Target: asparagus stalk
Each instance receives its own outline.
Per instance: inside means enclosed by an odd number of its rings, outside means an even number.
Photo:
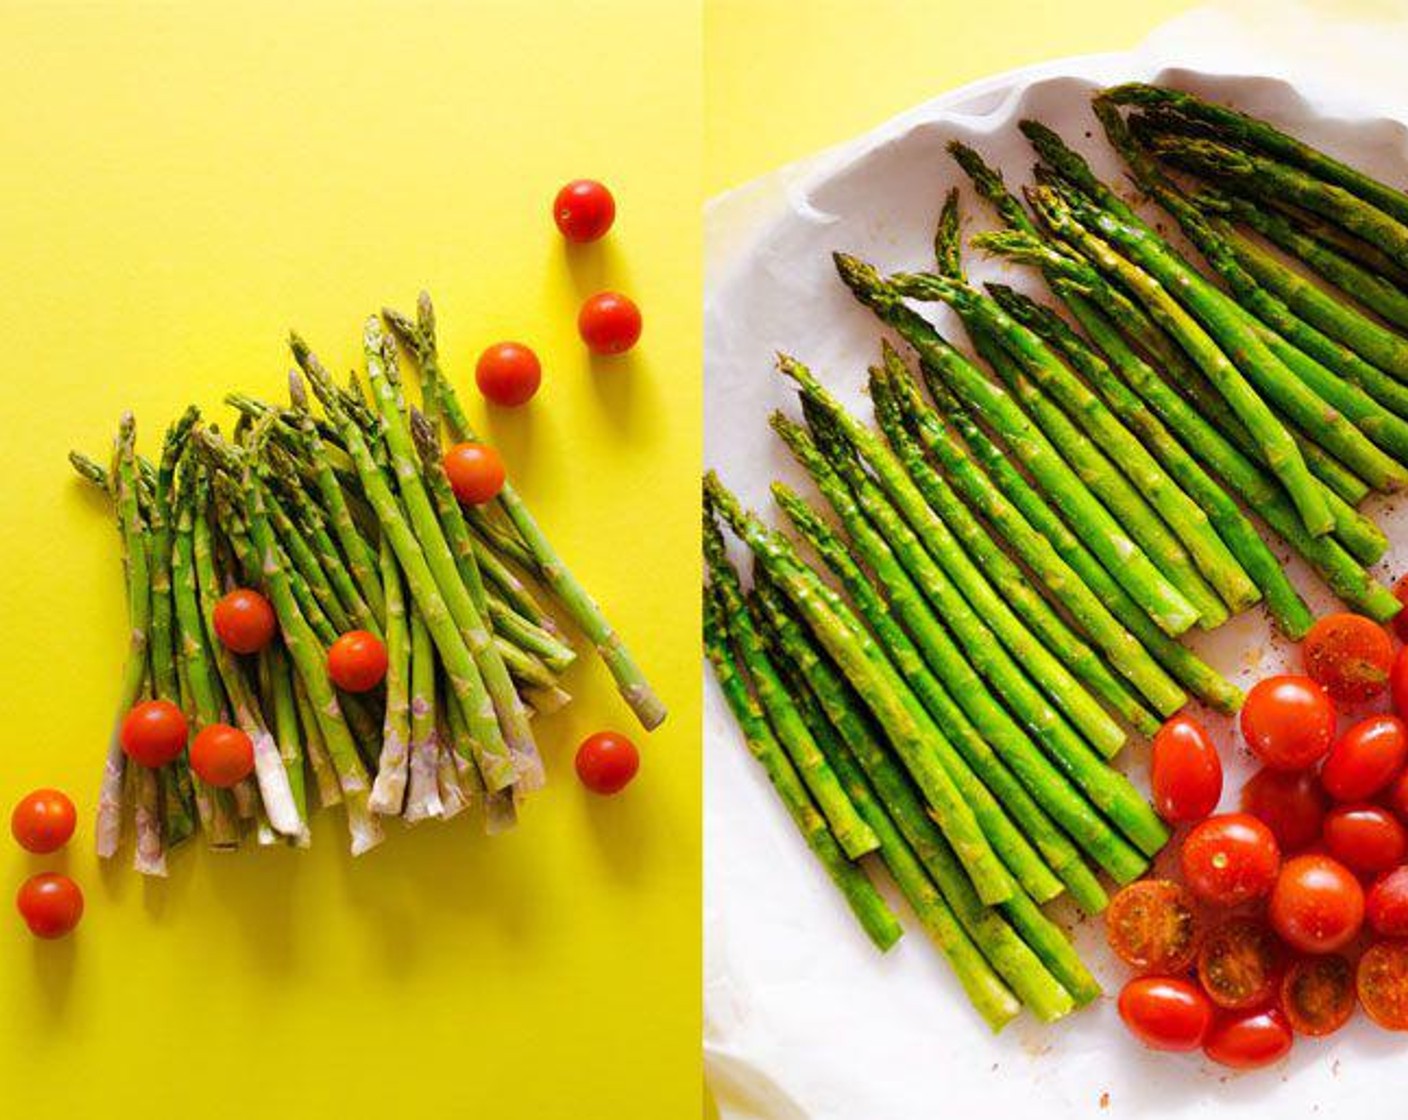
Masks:
[[[306,787],[303,739],[294,687],[293,671],[281,641],[274,641],[261,653],[259,662],[261,689],[269,699],[272,709],[273,728],[280,756],[298,815],[304,822],[309,818]],[[312,840],[306,827],[297,841],[304,847]]]
[[[627,648],[583,587],[558,556],[510,482],[505,484],[499,495],[500,504],[534,557],[544,580],[585,635],[591,641],[616,680],[624,698],[648,730],[660,725],[667,711],[649,685]],[[402,341],[415,354],[424,379],[433,386],[451,431],[461,441],[476,438],[450,382],[440,372],[433,313],[428,294],[422,292],[418,301],[418,322],[387,309],[383,316]]]
[[[303,734],[309,766],[314,778],[319,805],[324,808],[341,803],[342,793],[335,769],[328,752],[317,717],[301,676],[295,670],[292,674],[294,697],[299,716],[300,728]]]
[[[410,749],[410,636],[401,577],[390,544],[383,538],[380,548],[380,564],[383,582],[388,662],[386,678],[386,700],[381,752],[369,802],[371,811],[382,815],[399,816],[405,801]]]
[[[440,790],[440,745],[438,740],[435,713],[435,648],[428,627],[413,604],[410,608],[410,774],[404,818],[409,824],[430,817],[447,817],[447,807]]]
[[[925,548],[985,619],[1004,645],[1028,667],[1030,673],[1051,699],[1103,751],[1112,754],[1123,744],[1125,733],[1055,655],[1040,643],[1030,632],[965,552],[881,439],[849,414],[802,364],[784,355],[779,355],[779,369],[799,386],[823,438],[830,439],[837,452],[847,444],[871,466],[889,499],[924,542]]]
[[[775,737],[742,675],[743,670],[730,649],[724,613],[713,594],[706,589],[704,600],[704,645],[725,699],[742,729],[748,750],[761,763],[791,818],[873,943],[883,951],[891,947],[903,933],[900,924],[862,869],[847,859]]]

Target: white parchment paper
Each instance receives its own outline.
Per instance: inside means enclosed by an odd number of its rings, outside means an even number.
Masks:
[[[705,669],[706,1067],[724,1117],[829,1120],[1101,1115],[1408,1117],[1408,1040],[1358,1022],[1326,1043],[1300,1042],[1288,1063],[1240,1077],[1200,1059],[1141,1052],[1120,1026],[1111,998],[1051,1028],[1023,1017],[994,1038],[971,1011],[943,960],[899,901],[908,933],[887,956],[874,951],[798,836],[739,734]],[[1083,150],[1108,178],[1118,171],[1087,105],[1096,86],[1134,79],[1161,80],[1233,102],[1397,184],[1408,178],[1408,55],[1403,23],[1337,24],[1288,5],[1252,4],[1218,12],[1202,11],[1166,26],[1133,53],[1061,61],[1002,76],[937,98],[848,143],[714,200],[707,213],[705,459],[748,504],[774,517],[766,486],[780,476],[812,492],[766,425],[767,412],[797,405],[771,361],[779,348],[800,356],[864,417],[871,411],[860,389],[866,364],[878,354],[879,322],[853,301],[832,271],[830,251],[844,248],[886,269],[925,267],[941,194],[965,179],[943,150],[948,138],[962,138],[1003,169],[1011,185],[1027,182],[1034,157],[1014,125],[1022,116],[1038,116]],[[1287,654],[1258,610],[1200,641],[1202,654],[1244,686],[1286,663]],[[1073,928],[1084,955],[1113,995],[1126,975],[1109,957],[1098,922]],[[1408,514],[1384,502],[1371,507],[1396,543],[1379,571],[1393,575],[1408,567]],[[976,278],[998,277],[1040,294],[1031,272],[968,254]],[[1227,808],[1250,768],[1227,731]],[[996,224],[989,210],[965,189],[965,235]],[[1288,563],[1315,610],[1333,602],[1294,559]],[[1133,741],[1123,759],[1136,781],[1145,786],[1146,745]],[[947,311],[929,311],[948,334],[963,338]]]

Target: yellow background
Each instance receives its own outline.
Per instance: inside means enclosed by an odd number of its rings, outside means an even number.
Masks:
[[[49,1104],[73,1116],[651,1118],[699,1115],[699,900],[697,554],[700,16],[693,6],[643,0],[585,4],[256,4],[0,6],[0,336],[4,339],[3,478],[3,807],[39,783],[70,789],[81,807],[80,831],[65,856],[38,858],[0,841],[0,1113],[24,1117]],[[535,344],[545,363],[544,389],[527,411],[484,424],[550,535],[620,627],[673,711],[647,740],[639,780],[617,800],[591,798],[569,772],[574,744],[599,726],[637,732],[605,671],[588,656],[569,675],[576,704],[539,725],[552,784],[527,806],[517,833],[488,840],[468,819],[391,830],[384,847],[353,863],[336,810],[316,819],[312,851],[250,850],[232,858],[182,849],[166,882],[144,882],[123,863],[103,874],[92,855],[91,820],[125,642],[117,543],[106,504],[71,477],[63,456],[72,445],[103,455],[120,410],[134,408],[148,451],[168,418],[190,399],[226,418],[218,398],[231,387],[275,394],[288,363],[283,332],[296,324],[335,370],[356,362],[361,319],[386,301],[408,309],[422,284],[437,296],[446,364],[478,416],[471,361],[483,345],[510,336]],[[59,944],[33,941],[7,901],[28,872],[65,865],[82,881],[89,908],[77,936]],[[634,356],[591,365],[575,335],[576,305],[600,284],[637,295],[646,331]],[[619,221],[606,243],[568,254],[549,218],[559,183],[582,174],[604,178],[618,193]]]

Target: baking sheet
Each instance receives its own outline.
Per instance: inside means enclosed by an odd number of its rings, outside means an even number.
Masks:
[[[875,952],[801,840],[736,729],[706,668],[705,717],[706,1065],[725,1117],[902,1118],[975,1114],[1004,1117],[1038,1104],[1043,1116],[1169,1114],[1192,1117],[1243,1114],[1401,1116],[1408,1075],[1404,1039],[1373,1028],[1361,1019],[1326,1043],[1301,1042],[1286,1064],[1240,1077],[1197,1056],[1177,1057],[1141,1051],[1119,1024],[1112,997],[1127,976],[1104,947],[1100,922],[1076,923],[1057,907],[1111,997],[1052,1027],[1023,1016],[996,1038],[985,1031],[940,956],[899,901],[908,935],[886,956]],[[1029,181],[1034,155],[1014,125],[1024,116],[1041,118],[1084,152],[1108,181],[1121,172],[1087,106],[1092,89],[1122,80],[1157,80],[1232,102],[1394,183],[1408,183],[1402,87],[1387,61],[1395,48],[1394,35],[1303,23],[1258,35],[1256,25],[1205,13],[1161,31],[1137,52],[1063,61],[1005,75],[936,99],[847,144],[723,197],[709,210],[705,324],[706,461],[746,503],[777,522],[766,487],[777,477],[815,493],[765,423],[774,407],[798,414],[794,394],[773,368],[772,355],[782,349],[804,360],[860,416],[872,415],[861,388],[866,365],[877,357],[881,328],[834,276],[829,253],[843,248],[887,270],[928,267],[932,231],[944,190],[962,185],[965,236],[997,224],[943,148],[955,136],[974,146],[1015,185]],[[1258,609],[1195,641],[1204,656],[1243,686],[1287,663],[1287,651]],[[1392,501],[1367,506],[1397,543],[1379,569],[1385,575],[1408,568],[1408,516]],[[1315,43],[1360,43],[1358,54],[1339,56],[1341,69],[1305,66],[1273,42]],[[974,279],[1000,278],[1034,294],[1045,294],[1034,272],[966,253]],[[1314,610],[1330,609],[1334,601],[1294,558],[1287,563]],[[1250,769],[1243,751],[1227,746],[1225,809]],[[1145,789],[1147,744],[1132,738],[1122,763]],[[951,312],[934,306],[925,310],[950,337],[967,341]],[[1207,717],[1222,744],[1232,743],[1225,719]]]

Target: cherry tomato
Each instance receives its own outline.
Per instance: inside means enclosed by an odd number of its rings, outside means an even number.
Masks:
[[[1306,771],[1283,771],[1261,768],[1244,785],[1241,795],[1242,810],[1260,820],[1270,829],[1283,853],[1295,852],[1318,840],[1327,806],[1324,794],[1314,775]]]
[[[1275,882],[1280,858],[1278,846],[1270,829],[1255,817],[1240,812],[1211,817],[1195,826],[1185,839],[1180,854],[1184,881],[1195,896],[1209,903],[1230,906],[1265,895]]]
[[[124,752],[138,764],[150,767],[159,767],[172,761],[185,749],[188,733],[187,721],[180,708],[167,700],[152,700],[138,703],[125,716],[120,731],[120,741]]]
[[[1401,610],[1392,618],[1392,624],[1400,640],[1408,642],[1408,611]],[[1394,585],[1393,592],[1401,604],[1408,605],[1408,574],[1404,574]]]
[[[1281,986],[1281,1005],[1293,1029],[1300,1034],[1317,1037],[1331,1034],[1345,1025],[1352,1016],[1355,1004],[1354,970],[1346,958],[1337,954],[1300,957],[1288,969]]]
[[[275,614],[268,600],[257,591],[241,588],[227,593],[216,604],[212,613],[214,629],[221,642],[232,651],[242,654],[252,654],[264,648],[274,636],[277,625]]]
[[[1200,983],[1212,1002],[1224,1009],[1242,1010],[1262,1005],[1274,994],[1282,966],[1280,946],[1271,930],[1259,921],[1238,918],[1224,922],[1205,935],[1199,950],[1197,968]]]
[[[1176,973],[1187,969],[1194,959],[1197,949],[1197,926],[1191,898],[1181,886],[1169,880],[1145,879],[1125,886],[1115,895],[1106,911],[1106,933],[1111,949],[1126,963],[1142,972]]]
[[[1181,979],[1161,977],[1139,977],[1127,982],[1118,998],[1119,1014],[1130,1032],[1148,1048],[1165,1051],[1191,1051],[1200,1047],[1212,1022],[1213,1012],[1207,997],[1193,984]]]
[[[590,790],[603,796],[618,793],[633,779],[639,768],[639,753],[631,740],[614,732],[604,731],[593,734],[583,741],[575,755],[575,767],[580,780]]]
[[[189,755],[190,767],[197,776],[210,785],[220,788],[229,788],[235,786],[253,771],[255,762],[253,742],[245,732],[235,727],[218,723],[209,725],[198,732],[191,744]]]
[[[1368,717],[1351,726],[1334,744],[1321,769],[1321,784],[1332,797],[1341,802],[1366,800],[1381,791],[1402,771],[1408,758],[1408,726],[1398,717],[1385,714]]]
[[[372,633],[364,630],[354,630],[340,636],[329,649],[327,656],[328,672],[334,683],[343,690],[356,693],[368,692],[383,681],[388,667],[388,655],[384,643]]]
[[[1303,642],[1302,655],[1306,674],[1322,686],[1334,700],[1350,703],[1364,702],[1384,692],[1387,687],[1393,660],[1392,642],[1387,632],[1381,625],[1363,616],[1347,612],[1328,615],[1315,622]]]
[[[522,406],[534,396],[541,383],[541,366],[533,350],[517,342],[507,341],[490,346],[480,355],[476,367],[476,384],[483,396],[495,404],[506,407]]]
[[[483,444],[464,442],[455,445],[445,453],[443,464],[456,497],[462,504],[477,505],[486,503],[498,495],[504,485],[506,474],[503,461],[495,449]]]
[[[1307,768],[1320,760],[1329,749],[1335,730],[1335,706],[1320,685],[1307,677],[1283,675],[1267,678],[1254,685],[1248,693],[1240,714],[1240,727],[1247,745],[1262,763],[1275,769],[1292,770]]]
[[[1376,881],[1367,894],[1365,906],[1367,923],[1373,932],[1383,937],[1408,937],[1408,867],[1399,867]]]
[[[1390,671],[1390,691],[1393,707],[1398,714],[1408,720],[1408,645],[1400,648]]]
[[[1399,817],[1403,822],[1408,823],[1408,769],[1402,773],[1391,783],[1386,792],[1384,799],[1387,804]]]
[[[84,903],[82,891],[70,877],[58,873],[47,872],[33,875],[21,885],[16,898],[18,910],[32,933],[41,938],[50,939],[62,937],[76,927],[83,913]]]
[[[1408,854],[1408,829],[1389,811],[1377,806],[1360,804],[1335,807],[1327,816],[1324,823],[1323,840],[1328,853],[1356,872],[1366,874],[1383,872],[1400,864]]]
[[[1158,813],[1169,823],[1189,822],[1206,817],[1216,806],[1222,790],[1222,770],[1218,753],[1205,728],[1196,719],[1180,714],[1166,721],[1154,737],[1151,757],[1153,798]]]
[[[1203,1049],[1208,1059],[1230,1068],[1246,1070],[1264,1067],[1281,1059],[1291,1050],[1294,1035],[1282,1012],[1274,1007],[1243,1012],[1228,1012],[1216,1017],[1207,1035]]]
[[[641,314],[636,304],[624,295],[612,292],[602,292],[588,298],[581,307],[578,319],[579,334],[591,352],[600,355],[620,354],[632,348],[639,339],[642,328]]]
[[[558,229],[568,241],[579,243],[593,242],[604,236],[611,226],[615,215],[615,203],[612,194],[604,184],[594,180],[583,179],[570,182],[561,188],[554,200],[553,215]]]
[[[1354,939],[1363,924],[1365,903],[1363,890],[1351,871],[1333,859],[1319,855],[1301,855],[1287,861],[1276,881],[1269,904],[1268,915],[1273,928],[1292,947],[1306,953],[1325,953],[1337,951]]]
[[[76,826],[76,812],[74,804],[66,794],[54,789],[38,789],[28,794],[19,801],[12,812],[11,821],[12,834],[21,847],[32,853],[43,854],[54,852],[64,846],[71,837]]]
[[[1395,1031],[1408,1031],[1408,941],[1388,940],[1374,943],[1361,955],[1356,972],[1356,987],[1360,1003],[1371,1020],[1384,1029]]]

